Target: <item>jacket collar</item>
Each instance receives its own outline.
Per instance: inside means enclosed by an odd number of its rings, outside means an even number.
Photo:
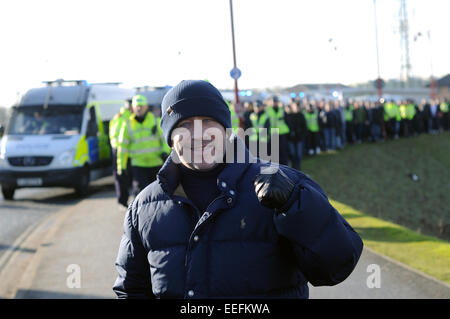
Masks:
[[[239,180],[248,168],[251,163],[255,163],[258,159],[249,152],[241,138],[240,138],[233,133],[226,141],[225,147],[227,164],[220,173],[217,180],[218,186],[221,192],[234,197],[236,190],[236,186]],[[173,150],[157,174],[157,180],[164,192],[171,196],[176,195],[186,196],[180,182],[180,170],[174,159],[176,154]]]
[[[154,118],[154,114],[150,111],[147,111],[144,117],[144,122],[148,120],[150,120]],[[133,111],[129,117],[130,119],[135,120],[136,120],[137,115]]]

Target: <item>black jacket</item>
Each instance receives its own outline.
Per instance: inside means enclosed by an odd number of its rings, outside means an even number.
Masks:
[[[218,176],[217,183],[220,195],[210,203],[205,212],[199,210],[186,196],[180,184],[180,172],[171,155],[158,174],[157,180],[144,189],[136,198],[128,210],[124,222],[124,231],[116,262],[118,276],[113,289],[120,298],[308,298],[308,281],[315,286],[339,284],[352,272],[361,254],[363,245],[360,237],[330,203],[322,189],[305,174],[283,165],[279,167],[296,184],[286,204],[277,212],[261,205],[256,196],[253,182],[255,177],[266,164],[259,161],[248,160],[244,163],[228,163]],[[252,157],[245,149],[245,158]]]
[[[304,141],[306,137],[307,131],[306,121],[305,117],[302,112],[299,112],[295,113],[286,113],[285,116],[285,120],[290,130],[289,137],[289,141],[296,142]]]

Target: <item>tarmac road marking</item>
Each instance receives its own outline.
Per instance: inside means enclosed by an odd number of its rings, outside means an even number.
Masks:
[[[3,269],[7,264],[11,257],[17,249],[18,250],[19,250],[21,245],[26,239],[33,231],[36,227],[38,225],[44,221],[48,216],[44,216],[36,222],[27,227],[25,231],[12,243],[11,248],[6,250],[0,257],[0,276]]]

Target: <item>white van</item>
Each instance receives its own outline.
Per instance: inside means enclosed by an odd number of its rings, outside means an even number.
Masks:
[[[14,193],[17,188],[30,187],[47,187],[54,186],[74,188],[78,194],[82,196],[87,194],[89,182],[104,176],[111,174],[111,152],[108,134],[109,121],[134,94],[134,90],[120,87],[118,83],[89,84],[85,81],[71,81],[58,80],[46,82],[44,87],[30,89],[22,98],[18,105],[14,106],[3,137],[0,144],[0,182],[4,199],[13,199]]]

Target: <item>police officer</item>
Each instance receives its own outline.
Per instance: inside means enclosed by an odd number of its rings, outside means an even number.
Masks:
[[[414,126],[414,119],[416,115],[416,107],[413,101],[411,100],[410,99],[407,103],[406,108],[406,122],[408,130],[408,136],[416,135],[416,134]]]
[[[268,146],[270,130],[270,122],[265,111],[265,107],[262,101],[257,100],[253,105],[253,111],[249,117],[251,124],[251,129],[249,137],[249,149],[253,154],[255,156],[260,158],[264,160],[268,160],[270,155],[268,150]]]
[[[354,121],[355,116],[354,115],[354,107],[353,103],[347,103],[343,111],[344,113],[346,132],[346,142],[349,143],[355,143],[356,139]]]
[[[398,103],[393,103],[392,106],[392,115],[395,119],[395,132],[394,139],[398,139],[400,131],[400,126],[401,118],[400,107],[401,101],[396,102]]]
[[[24,128],[24,132],[30,134],[36,134],[40,135],[49,133],[49,124],[45,119],[43,113],[37,111],[33,113],[33,118],[32,118],[26,122]]]
[[[285,120],[284,107],[282,107],[281,103],[276,96],[273,96],[267,109],[266,108],[266,112],[270,122],[270,131],[271,139],[274,134],[278,134],[278,139],[279,143],[278,147],[279,151],[279,163],[284,165],[288,165],[289,156],[288,155],[288,139],[290,130]],[[275,141],[271,140],[271,158],[273,158],[273,154],[274,144]]]
[[[407,103],[406,101],[402,101],[399,106],[400,118],[401,116],[400,125],[400,132],[401,136],[408,137],[409,135],[409,133],[407,121]]]
[[[117,169],[119,174],[126,169],[126,164],[129,156],[131,164],[133,195],[135,196],[155,179],[157,173],[163,164],[163,160],[167,157],[168,147],[164,141],[158,119],[149,109],[146,97],[142,95],[135,95],[132,100],[133,115],[122,125],[119,135],[118,142]]]
[[[440,104],[440,111],[442,114],[442,128],[447,131],[450,130],[450,114],[449,105],[447,100],[442,100]]]
[[[360,101],[355,101],[354,105],[354,126],[355,130],[356,141],[358,144],[362,143],[364,135],[364,127],[365,123],[367,120],[367,112],[365,108],[363,103]]]
[[[389,137],[396,139],[398,138],[399,128],[400,127],[401,115],[399,107],[392,99],[390,102],[385,103],[385,115],[384,119],[386,123],[386,127]]]
[[[119,134],[123,124],[125,123],[132,114],[131,105],[131,100],[128,100],[125,106],[121,108],[119,113],[116,114],[110,122],[109,127],[109,135],[112,152],[112,163],[115,188],[117,199],[120,207],[128,207],[129,188],[131,183],[130,172],[130,164],[128,160],[125,165],[126,169],[122,171],[120,175],[117,172],[117,154],[118,140]]]
[[[232,128],[233,133],[238,134],[238,130],[240,127],[240,118],[236,110],[236,105],[226,101],[227,104],[229,108],[231,114],[231,118]]]
[[[311,155],[316,154],[320,154],[320,144],[319,112],[315,107],[314,101],[310,101],[312,102],[305,105],[304,115],[306,121],[307,131],[307,144],[308,154]]]

